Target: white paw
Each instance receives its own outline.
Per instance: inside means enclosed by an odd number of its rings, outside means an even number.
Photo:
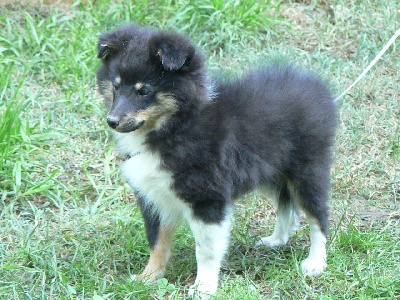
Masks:
[[[189,288],[188,296],[191,298],[198,300],[209,300],[211,296],[215,294],[217,290],[218,285],[218,281],[199,282],[198,283],[196,279],[196,283]]]
[[[310,259],[309,257],[303,261],[301,267],[302,265],[302,270],[305,275],[310,276],[316,277],[321,275],[327,266],[326,262],[324,258],[314,259]]]
[[[260,241],[256,243],[256,247],[262,246],[271,247],[271,248],[284,245],[286,244],[288,239],[279,237],[272,235],[267,237],[261,238],[261,240]]]
[[[208,294],[203,293],[199,291],[194,288],[191,287],[189,290],[188,294],[189,298],[196,300],[209,300],[211,296]]]

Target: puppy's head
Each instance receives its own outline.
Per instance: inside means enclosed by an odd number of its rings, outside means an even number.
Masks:
[[[104,96],[109,110],[107,120],[109,126],[119,132],[130,132],[138,129],[149,130],[156,130],[162,128],[172,116],[186,109],[193,108],[194,104],[204,88],[202,69],[203,65],[203,59],[201,55],[189,41],[181,35],[141,28],[135,25],[130,25],[119,28],[115,31],[104,34],[100,39],[98,46],[98,56],[102,61],[102,65],[96,74],[100,93]]]

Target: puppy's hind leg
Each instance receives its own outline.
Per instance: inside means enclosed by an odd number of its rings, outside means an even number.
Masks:
[[[327,265],[326,260],[326,242],[327,240],[326,235],[321,228],[318,221],[315,218],[308,216],[307,219],[310,226],[310,239],[311,243],[310,250],[308,257],[302,262],[302,270],[305,275],[312,276],[318,276],[322,274],[325,269]]]
[[[291,192],[286,182],[275,195],[271,195],[275,198],[276,204],[276,211],[277,217],[273,233],[267,237],[261,238],[261,241],[256,244],[256,246],[261,246],[274,247],[286,244],[291,236],[297,229],[299,225],[300,221],[299,213],[294,195]]]
[[[327,265],[326,262],[326,246],[328,230],[329,212],[329,208],[328,204],[330,180],[329,172],[329,168],[325,167],[323,165],[311,171],[309,168],[307,174],[304,175],[296,180],[296,188],[298,192],[300,205],[306,214],[310,229],[310,242],[311,242],[309,255],[302,263],[302,270],[305,275],[312,276],[317,276],[321,275]]]

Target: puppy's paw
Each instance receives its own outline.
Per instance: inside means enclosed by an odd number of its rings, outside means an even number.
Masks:
[[[188,297],[194,300],[210,300],[211,298],[211,296],[212,295],[201,292],[196,289],[191,287],[189,290],[188,295]]]
[[[308,258],[303,261],[301,267],[304,275],[316,277],[321,275],[327,266],[326,261],[323,257],[317,259],[313,258],[313,259],[308,257]]]
[[[139,281],[149,283],[154,283],[158,280],[162,278],[162,275],[160,274],[156,275],[158,274],[152,273],[150,274],[144,273],[140,274],[134,274],[130,276],[131,280],[135,281]]]
[[[207,300],[211,299],[211,296],[215,294],[217,290],[218,285],[218,281],[213,280],[205,281],[200,281],[196,280],[195,284],[190,287],[189,289],[188,296],[193,299],[198,300]]]
[[[256,243],[256,247],[258,247],[263,246],[272,248],[284,245],[287,243],[288,239],[272,235],[267,237],[261,238],[261,240],[260,241]]]

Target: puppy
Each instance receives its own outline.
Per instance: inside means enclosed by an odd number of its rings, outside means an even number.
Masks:
[[[288,66],[284,67],[274,66],[253,71],[240,79],[221,83],[210,80],[204,68],[204,56],[186,37],[178,34],[144,28],[133,24],[124,26],[101,36],[98,46],[98,56],[103,62],[97,73],[99,91],[104,96],[108,110],[107,122],[114,131],[118,150],[126,158],[122,166],[123,172],[136,194],[145,225],[150,251],[150,259],[144,271],[137,279],[152,281],[164,276],[172,245],[174,232],[181,218],[188,222],[196,242],[197,277],[189,292],[190,296],[198,295],[203,299],[217,290],[220,265],[228,246],[231,218],[235,199],[255,189],[265,192],[275,201],[277,218],[273,234],[261,239],[260,244],[270,247],[284,245],[299,225],[299,211],[303,210],[310,226],[311,245],[309,255],[302,263],[302,270],[306,275],[319,276],[326,267],[326,244],[328,229],[331,156],[336,124],[336,108],[329,90],[313,75]]]

